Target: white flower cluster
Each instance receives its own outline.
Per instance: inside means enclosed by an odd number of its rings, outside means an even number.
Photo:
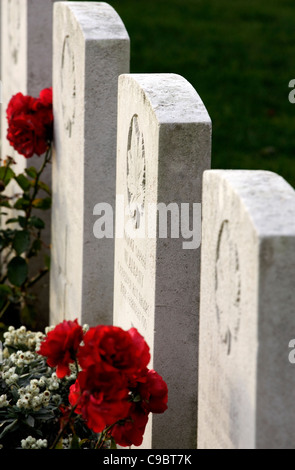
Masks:
[[[51,395],[50,391],[46,389],[46,390],[40,393],[40,387],[45,386],[46,382],[42,376],[40,379],[32,379],[29,385],[25,387],[21,387],[18,391],[20,397],[16,404],[19,408],[32,409],[36,411],[43,407],[48,406],[50,399]]]
[[[77,371],[75,363],[69,363],[70,374],[64,377],[64,379],[70,381],[74,379],[75,380],[77,375]],[[81,371],[81,368],[78,364],[78,370]]]
[[[0,396],[0,408],[9,406],[9,402],[7,400],[7,396],[8,395],[4,394]]]
[[[19,378],[18,374],[16,372],[15,374],[16,367],[12,367],[6,366],[3,371],[1,375],[1,378],[5,381],[7,385],[11,385],[17,383]]]
[[[17,329],[16,330],[14,326],[10,326],[7,332],[4,333],[5,346],[12,346],[16,348],[25,347],[32,351],[35,351],[39,349],[41,342],[45,339],[45,335],[41,332],[31,332],[29,329],[28,331],[24,325]]]
[[[11,363],[15,364],[16,367],[20,367],[20,368],[31,363],[32,361],[36,360],[36,356],[33,352],[29,351],[23,351],[19,350],[15,353],[12,353],[9,357]]]
[[[46,379],[47,383],[48,389],[52,391],[58,389],[60,384],[60,379],[57,377],[56,372],[53,372],[51,376],[52,377],[50,377]]]
[[[46,439],[37,439],[31,436],[29,436],[25,439],[22,439],[21,441],[21,445],[22,449],[38,449],[47,448],[47,444],[48,444]]]

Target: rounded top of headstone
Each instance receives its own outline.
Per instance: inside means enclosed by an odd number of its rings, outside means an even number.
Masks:
[[[258,235],[263,237],[272,236],[295,236],[295,190],[284,178],[274,172],[261,170],[206,170],[203,177],[204,186],[212,188],[211,191],[219,191],[219,204],[222,206],[225,200],[229,200],[235,194],[248,213]]]
[[[129,37],[122,20],[118,14],[112,6],[104,2],[85,2],[68,1],[64,2],[57,2],[53,5],[55,9],[62,9],[71,11],[77,22],[77,26],[81,31],[86,41],[87,40],[109,40],[124,39],[129,40]]]
[[[195,122],[200,123],[204,122],[211,124],[211,120],[203,102],[195,89],[185,78],[180,75],[172,73],[152,73],[150,74],[124,74],[119,77],[119,82],[123,82],[141,96],[143,100],[148,101],[160,124],[178,123],[178,124]]]

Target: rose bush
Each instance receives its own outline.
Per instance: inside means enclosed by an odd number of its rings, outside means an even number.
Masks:
[[[22,326],[18,331],[11,327],[5,337],[4,361],[0,368],[0,441],[5,448],[9,448],[34,446],[54,448],[83,448],[94,449],[141,444],[150,413],[163,413],[167,409],[168,389],[164,380],[157,372],[147,367],[150,359],[149,346],[134,327],[127,331],[114,326],[81,327],[76,320],[63,322],[48,330],[46,335],[28,331]]]
[[[32,326],[36,320],[36,299],[32,292],[33,286],[37,283],[47,274],[49,267],[50,251],[43,241],[42,237],[45,223],[39,213],[51,208],[51,191],[47,184],[41,179],[45,168],[51,160],[53,129],[52,88],[46,88],[40,92],[39,98],[35,98],[18,93],[11,98],[7,108],[7,120],[8,124],[7,139],[14,150],[28,159],[35,155],[45,155],[39,169],[32,166],[26,168],[23,173],[17,174],[14,169],[16,157],[6,155],[4,160],[0,162],[0,215],[1,219],[0,236],[0,255],[1,259],[0,280],[0,318],[10,321],[18,320],[10,317],[20,317],[21,321]],[[31,259],[44,256],[43,266],[38,271],[29,269]]]

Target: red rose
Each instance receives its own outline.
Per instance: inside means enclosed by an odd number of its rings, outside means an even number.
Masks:
[[[143,411],[137,404],[133,403],[129,414],[128,418],[117,423],[113,426],[111,430],[111,434],[117,444],[124,447],[133,445],[137,446],[142,445],[143,437],[148,419],[148,414]]]
[[[84,345],[80,348],[78,356],[79,362],[82,368],[85,369],[92,365],[99,367],[105,371],[118,371],[125,375],[126,379],[131,375],[137,373],[145,369],[150,359],[149,348],[143,337],[139,334],[135,328],[125,331],[119,327],[111,326],[98,326],[89,329],[84,338]]]
[[[10,122],[13,118],[22,114],[26,114],[27,113],[34,108],[37,99],[30,96],[25,96],[21,93],[18,93],[12,97],[8,105],[6,113],[7,113],[7,118]]]
[[[168,389],[167,385],[161,376],[154,370],[148,370],[146,376],[141,378],[141,380],[138,384],[137,391],[141,398],[141,404],[142,408],[148,412],[157,413],[163,413],[167,409],[168,395]]]
[[[45,129],[48,140],[52,140],[53,122],[53,114],[52,103],[53,97],[52,92],[52,88],[48,88],[41,91],[39,97],[36,101],[34,105],[34,109],[37,114],[39,122],[41,122]]]
[[[52,88],[41,90],[39,98],[35,98],[18,93],[11,98],[7,108],[7,116],[8,124],[7,139],[16,151],[28,158],[32,157],[34,154],[41,155],[47,150],[49,144],[52,139],[53,131],[52,91]]]
[[[70,372],[69,364],[74,362],[81,341],[83,337],[83,332],[82,327],[78,324],[77,320],[73,321],[64,321],[56,326],[53,330],[48,333],[46,338],[42,343],[38,353],[43,356],[47,357],[47,364],[51,367],[57,366],[56,373],[58,378],[62,378],[71,373]]]
[[[52,88],[42,89],[39,95],[39,100],[44,107],[50,110],[52,109],[52,103],[53,99]]]
[[[123,386],[122,380],[119,375],[112,372],[102,372],[93,366],[85,370],[80,372],[76,381],[70,388],[69,401],[72,406],[76,406],[75,412],[82,415],[88,427],[97,433],[101,432],[105,428],[128,416],[131,404],[129,400],[129,392],[127,388]]]
[[[115,424],[111,430],[111,434],[118,445],[125,446],[129,446],[133,445],[137,446],[141,445],[146,425],[148,421],[148,416],[150,412],[155,413],[162,413],[167,409],[168,393],[167,385],[159,374],[153,370],[146,369],[141,375],[137,377],[137,383],[136,387],[132,387],[133,400],[128,417]]]

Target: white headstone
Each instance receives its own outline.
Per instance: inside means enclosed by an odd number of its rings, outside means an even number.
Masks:
[[[161,375],[167,383],[169,392],[168,409],[163,415],[155,415],[150,418],[142,446],[146,448],[192,448],[196,442],[197,398],[197,366],[201,215],[200,211],[202,176],[204,170],[210,168],[211,148],[211,120],[197,92],[183,77],[173,74],[126,74],[119,78],[117,171],[117,187],[114,306],[114,324],[126,329],[133,325],[144,336],[151,349],[151,366]],[[157,224],[157,211],[159,215],[159,224]]]
[[[294,448],[295,403],[294,399],[295,381],[295,369],[288,359],[290,340],[295,338],[295,191],[285,180],[276,174],[265,171],[214,170],[205,172],[203,184],[203,213],[202,236],[199,373],[198,448],[235,448]]]
[[[51,87],[52,83],[52,13],[54,0],[1,0],[1,66],[2,94],[1,117],[1,156],[4,161],[7,155],[12,156],[18,164],[14,166],[15,173],[20,173],[28,166],[40,167],[41,163],[40,157],[36,156],[28,160],[14,150],[6,139],[7,129],[6,109],[11,97],[18,92],[37,97],[42,89]],[[35,292],[38,296],[38,314],[41,314],[46,325],[49,314],[49,274],[40,281]],[[46,224],[42,238],[47,246],[50,242],[50,212],[48,211],[41,215]],[[48,165],[41,179],[51,186],[51,169]],[[32,261],[34,273],[38,273],[38,269],[43,267],[43,258],[39,261]],[[11,183],[9,190],[14,194],[14,188]]]
[[[118,75],[129,71],[129,58],[130,40],[121,19],[112,7],[102,2],[57,2],[54,9],[53,76],[55,152],[53,158],[53,183],[51,276],[50,299],[50,320],[55,324],[64,319],[77,319],[90,324],[112,324],[114,242],[113,238],[96,239],[92,230],[96,219],[93,214],[96,203],[106,203],[115,207],[117,103]]]

